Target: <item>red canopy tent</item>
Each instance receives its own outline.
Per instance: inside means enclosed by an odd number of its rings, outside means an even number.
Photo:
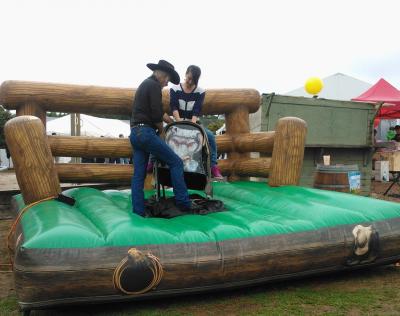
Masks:
[[[379,123],[380,119],[396,119],[400,118],[400,91],[393,86],[385,80],[382,77],[378,82],[358,97],[351,99],[354,101],[381,102],[385,103],[380,109],[377,114],[375,122],[375,126]]]

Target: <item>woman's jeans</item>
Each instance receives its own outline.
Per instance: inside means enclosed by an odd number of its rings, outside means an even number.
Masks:
[[[149,154],[153,155],[159,160],[164,162],[169,166],[171,178],[176,205],[180,208],[190,208],[191,204],[184,179],[183,166],[183,162],[163,140],[158,136],[153,128],[141,126],[143,127],[133,127],[131,130],[130,139],[133,149],[133,155],[134,173],[131,184],[132,204],[134,212],[140,215],[144,216],[144,193],[143,191]]]

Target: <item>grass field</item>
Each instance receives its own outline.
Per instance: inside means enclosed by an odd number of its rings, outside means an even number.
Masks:
[[[187,296],[142,302],[86,306],[80,306],[54,310],[34,311],[30,315],[48,316],[53,315],[109,315],[113,316],[134,315],[263,315],[400,315],[400,268],[391,265],[367,270],[322,276],[294,281],[290,281],[243,289],[208,294]],[[18,308],[14,295],[0,300],[0,315],[19,315]]]

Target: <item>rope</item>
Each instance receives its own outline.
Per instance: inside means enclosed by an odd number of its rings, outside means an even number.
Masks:
[[[13,236],[15,232],[16,228],[22,217],[26,212],[28,210],[32,207],[44,201],[46,201],[51,200],[56,198],[55,196],[51,196],[32,203],[26,206],[22,209],[13,223],[9,231],[7,238],[7,245],[9,256],[10,264],[13,270],[13,260],[14,250],[11,246],[11,239]]]
[[[136,249],[132,248],[128,250],[128,256],[124,258],[116,268],[113,275],[113,282],[116,289],[118,289],[124,293],[130,295],[137,295],[142,294],[156,287],[162,279],[164,272],[160,261],[157,257],[150,253],[148,253],[145,255]],[[149,267],[153,274],[153,278],[149,285],[143,289],[138,291],[128,291],[123,288],[121,284],[121,278],[122,274],[127,267],[127,263],[129,260],[129,256],[133,257],[140,257],[140,259],[145,260],[147,256],[148,260],[149,258],[150,265]]]

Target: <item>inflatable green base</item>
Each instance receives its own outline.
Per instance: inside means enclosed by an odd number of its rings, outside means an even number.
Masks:
[[[225,202],[226,211],[202,215],[185,215],[170,219],[141,217],[133,213],[130,191],[105,190],[101,191],[91,188],[76,188],[63,192],[77,201],[73,207],[57,201],[46,201],[34,206],[25,213],[17,229],[14,273],[19,304],[24,310],[69,304],[124,301],[244,286],[323,273],[381,265],[400,260],[400,204],[349,194],[292,186],[270,188],[266,183],[248,182],[214,183],[214,198]],[[15,203],[19,210],[24,206],[19,195]]]

